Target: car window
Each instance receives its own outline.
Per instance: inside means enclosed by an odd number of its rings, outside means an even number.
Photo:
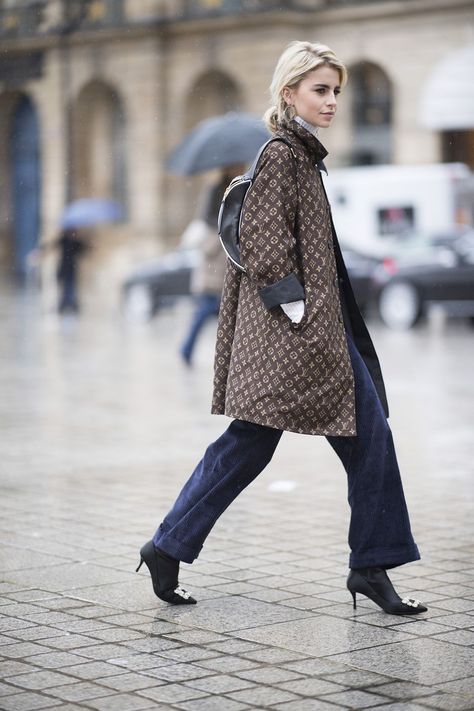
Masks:
[[[454,246],[457,252],[465,263],[470,264],[474,264],[474,232],[471,231],[457,239]]]

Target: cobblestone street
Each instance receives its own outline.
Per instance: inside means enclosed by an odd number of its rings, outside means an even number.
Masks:
[[[359,594],[356,611],[346,587],[348,507],[345,472],[324,438],[285,434],[270,466],[235,502],[215,526],[200,557],[192,566],[183,564],[180,582],[199,600],[196,607],[170,607],[155,597],[145,567],[136,575],[140,546],[149,539],[209,442],[223,431],[229,420],[209,415],[214,331],[210,326],[198,346],[194,368],[184,368],[176,354],[187,324],[187,306],[165,313],[147,325],[134,325],[87,310],[79,320],[42,314],[26,297],[3,294],[1,315],[0,376],[1,465],[0,710],[9,711],[93,709],[98,711],[171,710],[198,711],[382,709],[436,709],[458,711],[474,709],[474,501],[472,433],[474,415],[473,328],[459,320],[445,323],[439,318],[411,333],[394,333],[374,324],[371,329],[383,366],[391,409],[391,419],[414,535],[423,560],[394,570],[391,576],[398,591],[426,602],[430,611],[418,618],[388,616]]]

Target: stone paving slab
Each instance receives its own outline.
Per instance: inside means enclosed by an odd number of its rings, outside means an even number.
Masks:
[[[358,623],[352,620],[341,620],[315,613],[310,617],[300,620],[269,625],[236,632],[239,637],[258,642],[270,642],[278,646],[320,657],[339,654],[352,650],[364,649],[399,643],[410,638],[406,633]]]
[[[355,650],[333,656],[334,659],[360,668],[393,675],[398,678],[425,684],[435,684],[470,676],[474,667],[474,648],[469,649],[456,645],[451,645],[432,639],[425,638],[385,644],[382,659],[378,648],[359,650]]]
[[[455,324],[442,333],[427,328],[408,334],[393,334],[376,327],[374,333],[388,383],[394,429],[415,536],[422,552],[422,561],[391,571],[396,587],[429,603],[429,612],[421,619],[389,617],[360,595],[356,611],[346,588],[348,515],[344,474],[325,440],[286,434],[269,468],[241,496],[217,524],[197,562],[182,566],[181,583],[200,599],[196,608],[171,608],[154,597],[147,571],[135,574],[138,547],[148,539],[207,444],[222,431],[225,421],[207,415],[211,382],[212,328],[205,334],[194,370],[182,370],[175,356],[189,312],[169,312],[139,331],[94,314],[69,323],[45,318],[34,305],[19,311],[9,299],[9,309],[0,312],[4,338],[0,346],[0,421],[3,427],[0,456],[0,710],[5,711],[56,710],[136,711],[237,711],[251,709],[302,711],[365,708],[375,710],[474,709],[474,569],[471,428],[474,385],[461,377],[472,361],[472,331]],[[290,490],[279,483],[292,481]],[[423,359],[423,368],[411,367]]]
[[[248,599],[241,599],[235,596],[230,596],[210,601],[206,600],[201,603],[194,609],[184,606],[174,608],[170,607],[161,613],[164,618],[186,625],[193,625],[203,629],[207,629],[218,632],[229,632],[233,630],[239,630],[267,624],[274,624],[282,621],[293,620],[310,617],[307,612],[286,608]]]

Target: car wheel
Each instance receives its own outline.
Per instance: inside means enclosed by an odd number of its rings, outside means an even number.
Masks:
[[[131,286],[126,290],[124,298],[123,309],[124,314],[127,319],[134,322],[145,322],[150,320],[153,315],[153,301],[151,291],[145,284],[136,284]]]
[[[379,313],[382,320],[389,328],[404,330],[411,328],[418,322],[422,314],[422,307],[419,295],[415,287],[407,282],[398,282],[384,286],[380,294],[378,303]]]

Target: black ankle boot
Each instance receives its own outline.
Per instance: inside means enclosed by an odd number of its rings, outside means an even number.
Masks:
[[[144,545],[140,550],[140,562],[136,570],[137,573],[144,561],[147,566],[152,579],[153,589],[157,597],[173,605],[196,604],[197,601],[179,585],[178,577],[179,571],[179,561],[156,548],[152,540]]]
[[[427,607],[418,600],[406,597],[402,599],[396,592],[384,568],[378,567],[351,569],[347,579],[347,588],[352,593],[354,609],[356,608],[356,593],[359,592],[375,602],[380,607],[389,614],[400,615],[412,615],[427,611]]]

